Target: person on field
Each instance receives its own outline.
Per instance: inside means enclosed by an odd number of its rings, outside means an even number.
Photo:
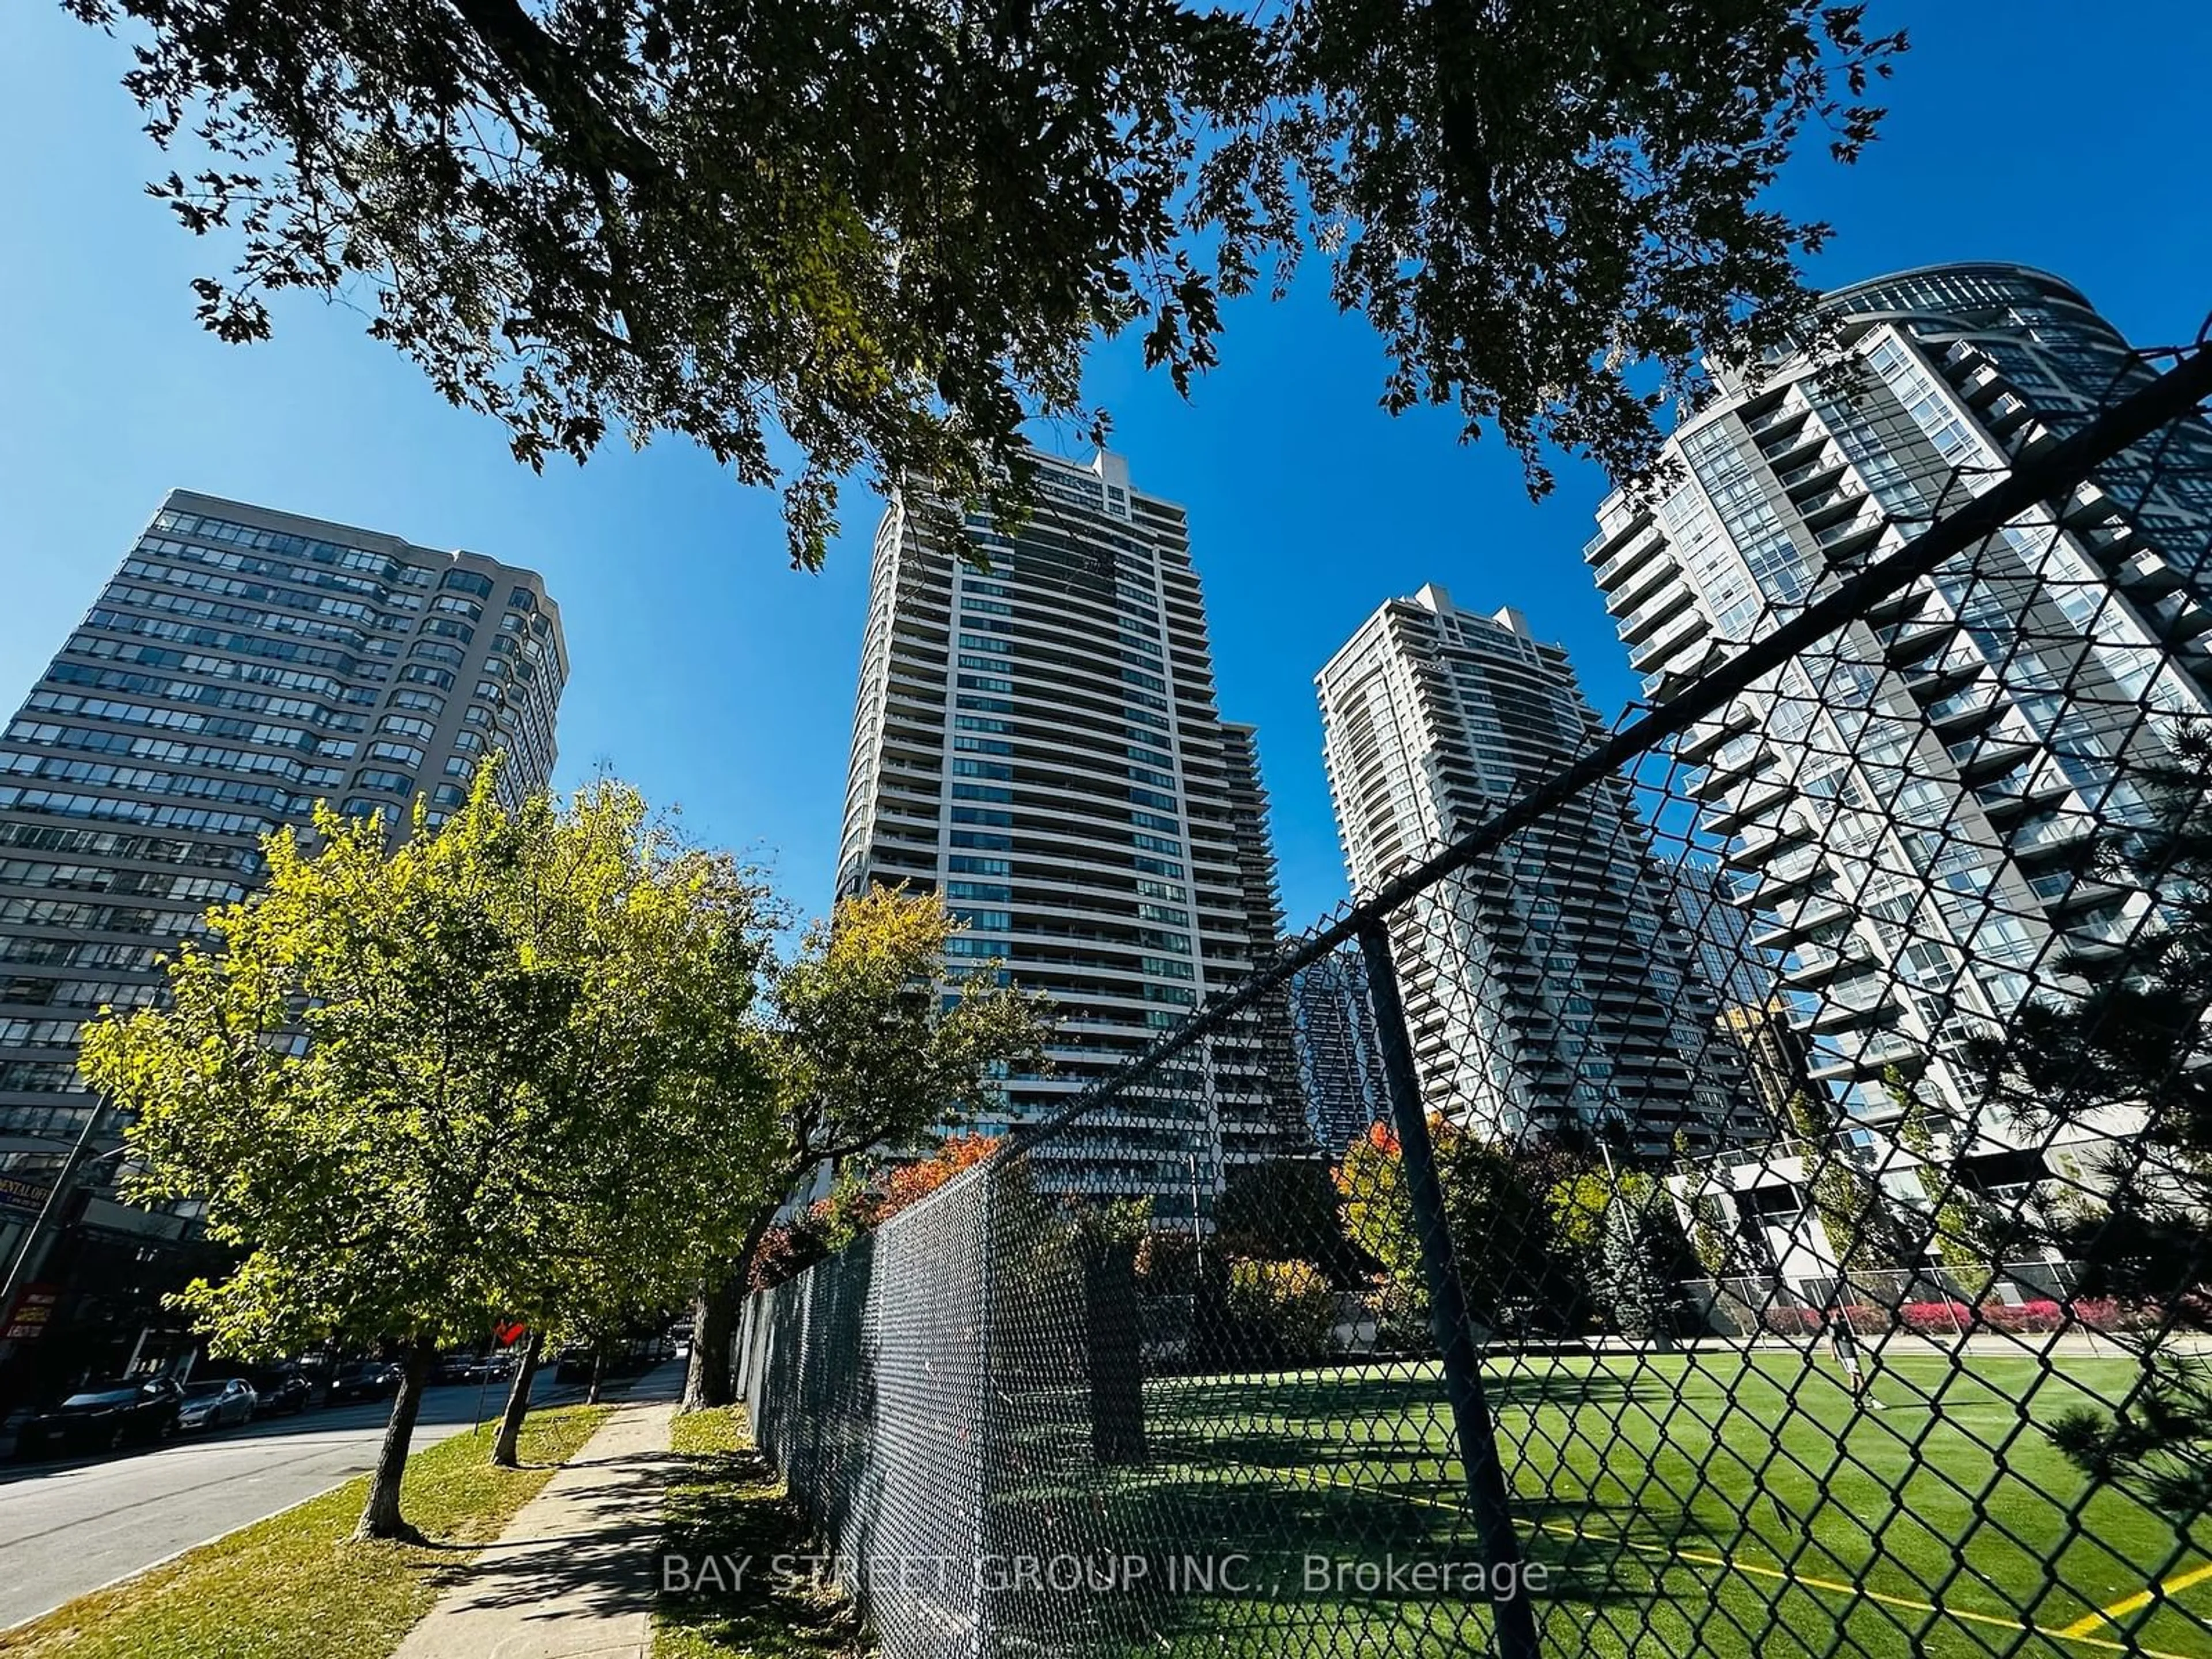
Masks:
[[[1850,1391],[1855,1398],[1864,1397],[1864,1381],[1859,1346],[1848,1318],[1840,1304],[1832,1304],[1826,1316],[1825,1330],[1831,1349],[1839,1366],[1845,1374]]]

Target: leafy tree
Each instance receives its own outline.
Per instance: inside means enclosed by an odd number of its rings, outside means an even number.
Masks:
[[[2156,1312],[2136,1340],[2143,1367],[2132,1396],[2113,1418],[2083,1408],[2057,1424],[2052,1438],[2089,1475],[2132,1486],[2155,1508],[2178,1517],[2212,1510],[2212,1370],[2178,1338],[2212,1328],[2212,731],[2193,722],[2168,728],[2173,760],[2137,772],[2148,811],[2140,827],[2117,827],[2092,842],[2084,875],[2156,896],[2156,914],[2126,942],[2119,957],[2069,951],[2056,966],[2086,988],[2078,994],[2036,998],[2016,1010],[2006,1030],[1968,1042],[1965,1061],[1978,1081],[1983,1105],[2033,1128],[2070,1125],[2111,1137],[2109,1158],[2040,1238],[2083,1266],[2082,1294],[2112,1297]]]
[[[88,1080],[133,1115],[128,1137],[143,1170],[131,1185],[138,1200],[202,1200],[209,1236],[242,1252],[226,1277],[195,1281],[179,1297],[223,1354],[267,1355],[331,1339],[363,1345],[397,1338],[405,1367],[356,1537],[412,1537],[399,1510],[399,1482],[428,1369],[440,1346],[482,1334],[542,1249],[534,1206],[562,1127],[540,1084],[585,994],[576,963],[561,951],[534,956],[518,928],[516,867],[525,862],[539,809],[509,816],[491,801],[488,769],[467,805],[434,834],[418,811],[410,836],[388,854],[380,824],[318,811],[313,853],[288,829],[264,842],[270,875],[261,894],[210,914],[219,949],[185,945],[168,967],[172,1006],[97,1023],[87,1030],[81,1061]]]
[[[2003,1218],[1963,1187],[1954,1171],[1942,1167],[1929,1104],[1898,1067],[1887,1069],[1884,1085],[1900,1107],[1898,1131],[1899,1145],[1917,1159],[1917,1176],[1928,1205],[1930,1247],[1969,1304],[1978,1302],[1994,1278],[2004,1250],[2007,1229]]]
[[[942,1188],[956,1176],[993,1156],[1000,1144],[999,1137],[971,1133],[948,1135],[930,1155],[890,1163],[864,1180],[852,1167],[841,1174],[830,1194],[808,1206],[790,1221],[771,1224],[755,1252],[748,1283],[750,1289],[765,1289],[789,1279]]]
[[[1261,1261],[1304,1261],[1319,1267],[1339,1286],[1354,1282],[1364,1269],[1359,1255],[1346,1237],[1340,1211],[1340,1196],[1326,1164],[1314,1158],[1280,1158],[1231,1168],[1214,1214],[1214,1237],[1223,1255]]]
[[[1790,1097],[1788,1116],[1802,1141],[1806,1184],[1811,1206],[1826,1238],[1828,1262],[1847,1285],[1863,1273],[1896,1269],[1909,1255],[1880,1187],[1846,1152],[1837,1136],[1841,1123],[1832,1105],[1801,1091]]]
[[[1632,1174],[1624,1178],[1616,1178],[1601,1167],[1583,1168],[1547,1190],[1545,1201],[1556,1244],[1560,1252],[1587,1270],[1592,1265],[1603,1243],[1605,1218],[1623,1186],[1639,1178]]]
[[[1377,1121],[1348,1147],[1343,1159],[1331,1172],[1343,1200],[1343,1213],[1347,1237],[1378,1267],[1386,1285],[1379,1323],[1387,1340],[1414,1346],[1426,1346],[1432,1340],[1429,1331],[1430,1293],[1405,1178],[1401,1143],[1388,1125]]]
[[[1562,1268],[1541,1189],[1532,1177],[1533,1165],[1502,1144],[1483,1140],[1437,1116],[1429,1124],[1444,1211],[1469,1312],[1481,1324],[1495,1327],[1516,1323],[1524,1313],[1558,1322],[1573,1307],[1577,1296],[1571,1273]],[[1431,1296],[1397,1136],[1379,1123],[1352,1146],[1335,1172],[1349,1237],[1382,1269],[1390,1286],[1385,1322],[1402,1337],[1419,1339],[1428,1329]]]
[[[1672,1337],[1679,1282],[1698,1273],[1698,1261],[1663,1183],[1648,1172],[1590,1167],[1553,1186],[1546,1195],[1555,1258],[1566,1275],[1584,1286],[1618,1329],[1626,1335],[1663,1340]]]
[[[737,1244],[705,1274],[684,1396],[685,1409],[729,1403],[733,1393],[732,1363],[737,1297],[750,1279],[753,1259],[784,1201],[821,1168],[836,1168],[886,1147],[912,1145],[938,1126],[970,1117],[995,1100],[994,1077],[1002,1068],[1028,1069],[1040,1064],[1048,1023],[1044,999],[998,984],[995,969],[979,968],[945,986],[945,945],[959,929],[939,896],[878,889],[840,902],[829,922],[810,928],[798,955],[769,974],[764,1020],[757,1024],[772,1088],[772,1104],[758,1136],[747,1146],[757,1175],[752,1197],[736,1209]]]
[[[835,1252],[830,1205],[826,1199],[807,1207],[786,1222],[772,1223],[755,1250],[747,1284],[749,1290],[766,1290],[789,1279]]]
[[[627,786],[601,780],[558,814],[536,813],[538,842],[516,869],[536,954],[560,953],[574,964],[583,994],[539,1084],[558,1133],[537,1186],[534,1274],[514,1287],[507,1304],[532,1328],[495,1442],[493,1461],[512,1466],[538,1358],[550,1334],[599,1346],[686,1304],[706,1267],[735,1246],[731,1230],[759,1180],[754,1151],[773,1101],[759,1042],[725,1041],[752,1006],[757,974],[768,960],[769,909],[758,882],[725,855],[684,847]]]
[[[1229,1261],[1222,1309],[1231,1347],[1243,1364],[1295,1368],[1321,1363],[1330,1352],[1336,1320],[1336,1292],[1328,1276],[1314,1262],[1293,1259],[1255,1260],[1239,1257]]]
[[[1676,1172],[1690,1176],[1688,1203],[1691,1218],[1688,1238],[1700,1270],[1717,1283],[1735,1270],[1735,1249],[1727,1228],[1724,1201],[1718,1192],[1711,1189],[1711,1175],[1707,1164],[1694,1153],[1686,1129],[1678,1129],[1670,1144]]]
[[[1154,1296],[1193,1296],[1198,1291],[1202,1253],[1198,1241],[1188,1231],[1152,1230],[1139,1242],[1133,1267],[1144,1293]]]
[[[1680,1282],[1697,1274],[1698,1262],[1670,1197],[1662,1184],[1641,1174],[1623,1178],[1604,1213],[1598,1261],[1592,1276],[1595,1293],[1620,1334],[1672,1348]]]
[[[963,1133],[947,1136],[926,1157],[904,1158],[887,1164],[866,1180],[851,1182],[841,1189],[842,1202],[831,1200],[837,1220],[851,1235],[872,1230],[941,1188],[959,1174],[993,1156],[1001,1143],[997,1136]]]
[[[1735,1268],[1734,1253],[1722,1210],[1723,1200],[1715,1194],[1701,1193],[1692,1199],[1690,1237],[1692,1249],[1705,1274],[1717,1281],[1731,1274]]]
[[[234,243],[233,271],[195,282],[201,322],[228,341],[266,337],[276,292],[347,295],[450,400],[501,422],[520,460],[587,457],[611,430],[691,437],[749,483],[782,483],[793,559],[820,561],[844,474],[930,477],[948,499],[1018,512],[1030,481],[1018,434],[1028,416],[1103,427],[1080,401],[1081,354],[1095,332],[1141,327],[1145,356],[1182,386],[1215,361],[1222,300],[1287,279],[1310,247],[1333,261],[1333,296],[1372,319],[1391,357],[1383,403],[1453,406],[1471,435],[1495,426],[1543,485],[1542,444],[1584,448],[1624,477],[1651,464],[1662,398],[1693,390],[1701,349],[1746,362],[1808,321],[1794,261],[1826,234],[1762,205],[1764,191],[1809,137],[1852,161],[1879,121],[1865,94],[1905,42],[1863,31],[1863,6],[1825,0],[1431,0],[1426,4],[1286,0],[1246,13],[1149,0],[970,6],[937,0],[797,0],[769,8],[690,0],[64,0],[87,23],[130,28],[134,61],[124,81],[176,168],[149,187],[188,230]],[[788,478],[769,453],[779,428],[800,453]]]

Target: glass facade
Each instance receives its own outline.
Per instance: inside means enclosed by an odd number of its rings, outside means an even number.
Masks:
[[[163,506],[0,738],[0,1135],[72,1139],[94,1107],[73,1068],[78,1024],[104,1006],[142,1006],[159,993],[158,957],[198,929],[206,908],[242,896],[260,875],[259,837],[309,817],[319,799],[401,825],[428,773],[466,779],[482,751],[507,751],[499,788],[511,800],[545,784],[555,760],[555,716],[568,668],[556,613],[536,575],[473,554],[434,552],[384,536],[178,491]],[[447,637],[445,602],[468,603],[512,589],[517,627],[475,641]],[[429,691],[408,659],[433,642],[478,691],[465,706]],[[0,1158],[33,1169],[54,1156],[16,1152]]]
[[[2032,983],[2028,969],[2101,949],[2139,924],[2142,895],[2101,908],[2074,902],[2073,863],[2091,826],[2142,811],[2118,763],[2163,759],[2166,716],[2212,709],[2203,634],[2212,628],[2212,426],[2193,422],[2166,431],[2154,486],[2148,458],[2124,452],[2054,514],[2039,511],[1937,570],[1818,653],[1776,672],[1681,741],[1701,769],[1702,824],[1761,944],[1784,953],[1785,981],[1813,1079],[1860,1119],[1880,1123],[1896,1114],[1887,1067],[1912,1069],[1923,1098],[1961,1112],[1972,1091],[1952,1070],[1961,1037],[2007,1018]],[[1778,363],[1759,387],[1733,382],[1671,441],[1684,472],[1655,507],[1614,495],[1584,553],[1651,695],[1662,696],[1712,661],[2004,477],[2019,453],[2078,428],[2099,405],[2150,374],[2081,295],[2054,277],[2016,266],[1978,264],[1910,272],[1840,289],[1826,299],[1859,371],[1847,392],[1803,359]],[[1981,1125],[1975,1132],[2004,1141],[2017,1126]]]
[[[1709,1148],[1753,1121],[1732,1047],[1718,1039],[1718,1000],[1686,969],[1692,950],[1647,832],[1622,785],[1595,787],[1393,913],[1391,929],[1417,1068],[1427,1108],[1492,1139],[1613,1130],[1655,1157],[1675,1144]],[[1547,779],[1602,736],[1561,649],[1534,641],[1517,612],[1467,612],[1434,585],[1380,609],[1317,676],[1328,772],[1351,881],[1363,896],[1473,829],[1517,792]]]
[[[841,895],[898,882],[939,889],[970,931],[953,942],[955,958],[999,958],[1014,981],[1052,994],[1063,1018],[1049,1075],[1006,1079],[1002,1127],[1051,1113],[1187,1016],[1206,994],[1237,980],[1273,945],[1280,915],[1252,731],[1222,720],[1215,703],[1203,601],[1182,508],[1134,489],[1121,457],[1103,454],[1089,468],[1040,455],[1040,507],[1017,532],[972,517],[965,530],[988,557],[988,568],[958,558],[937,514],[896,501],[878,529],[837,878]],[[1107,1196],[1150,1197],[1163,1220],[1206,1206],[1231,1165],[1267,1156],[1303,1133],[1286,1007],[1260,1011],[1211,1046],[1211,1070],[1166,1095],[1101,1112],[1059,1147],[1055,1186]]]

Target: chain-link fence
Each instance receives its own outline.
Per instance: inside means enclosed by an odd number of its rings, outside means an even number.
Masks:
[[[1654,698],[1616,734],[1600,731],[1557,653],[1430,603],[1387,609],[1323,679],[1333,780],[1353,857],[1383,846],[1376,890],[1108,1079],[846,1251],[752,1298],[739,1346],[757,1431],[892,1658],[1022,1654],[2212,1655],[2211,1079],[2203,1029],[2212,988],[2212,750],[2201,728],[2212,694],[2212,351],[2124,370],[2102,404],[2014,416],[2015,384],[1960,347],[1942,365],[2006,446],[2000,465],[1932,449],[1918,484],[1856,449],[1849,392],[1794,380],[1692,432],[1674,494],[1615,501],[1587,556]],[[1798,579],[1734,618],[1692,580],[1707,548],[1683,497],[1710,516],[1760,502],[1789,521],[1765,545]],[[1416,791],[1462,832],[1424,861],[1387,854]],[[1132,1192],[1164,1134],[1188,1148],[1187,1195]]]

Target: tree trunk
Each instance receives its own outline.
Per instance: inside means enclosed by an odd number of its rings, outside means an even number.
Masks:
[[[592,1371],[585,1404],[597,1405],[602,1402],[602,1385],[605,1370],[605,1355],[604,1347],[596,1347],[593,1353]]]
[[[737,1310],[749,1288],[752,1263],[774,1218],[775,1210],[769,1210],[750,1229],[735,1263],[726,1275],[710,1278],[695,1308],[692,1345],[679,1413],[728,1406],[735,1401],[735,1341]]]
[[[728,1406],[734,1397],[728,1354],[733,1341],[738,1282],[733,1276],[710,1282],[695,1308],[693,1339],[681,1409],[686,1412]]]
[[[1094,1458],[1101,1467],[1142,1465],[1146,1460],[1142,1355],[1143,1314],[1134,1272],[1136,1245],[1118,1243],[1087,1249],[1082,1267],[1087,1318],[1086,1363]]]
[[[427,1377],[436,1348],[431,1337],[417,1337],[406,1351],[400,1388],[382,1440],[367,1503],[352,1536],[355,1541],[381,1539],[417,1543],[424,1541],[421,1534],[405,1522],[401,1512],[401,1484]]]
[[[542,1326],[533,1325],[520,1358],[496,1435],[490,1461],[496,1466],[511,1468],[519,1468],[519,1434],[526,1413],[543,1349],[544,1334]]]

